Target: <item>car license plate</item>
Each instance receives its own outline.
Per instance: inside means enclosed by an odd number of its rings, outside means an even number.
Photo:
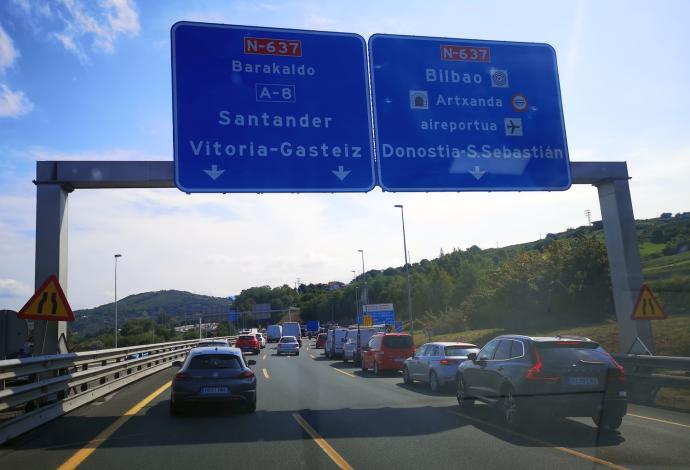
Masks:
[[[202,387],[201,392],[203,394],[227,394],[228,392],[228,388],[226,387]]]
[[[573,385],[598,385],[599,383],[598,378],[594,377],[570,377],[568,380],[568,384]]]

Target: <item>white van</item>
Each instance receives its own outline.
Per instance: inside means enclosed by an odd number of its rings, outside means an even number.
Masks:
[[[377,333],[385,332],[385,326],[377,326],[370,327],[360,327],[360,340],[358,345],[357,342],[357,329],[350,329],[347,334],[343,349],[343,361],[346,362],[351,360],[358,366],[361,362],[361,348],[368,343],[372,336]]]
[[[266,332],[267,339],[268,343],[278,342],[282,336],[282,329],[281,325],[275,324],[273,325],[269,325]]]
[[[300,348],[302,343],[301,340],[301,328],[299,322],[284,322],[282,326],[282,336],[294,336],[298,341]]]
[[[330,358],[342,356],[343,352],[343,347],[348,328],[337,328],[328,330],[327,336],[326,343],[324,347],[326,357]]]

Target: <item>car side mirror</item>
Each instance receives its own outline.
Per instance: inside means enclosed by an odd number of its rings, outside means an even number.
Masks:
[[[177,361],[173,361],[172,364],[173,367],[181,367],[182,365],[182,361],[176,360]]]
[[[251,366],[256,364],[256,361],[252,359],[248,360],[247,359],[247,363],[250,367]]]
[[[467,359],[473,362],[476,362],[477,360],[477,354],[473,352],[468,354]]]

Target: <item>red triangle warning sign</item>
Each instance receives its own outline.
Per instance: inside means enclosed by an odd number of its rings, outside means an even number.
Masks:
[[[73,312],[55,275],[51,275],[37,290],[31,298],[16,315],[20,318],[34,320],[73,321],[74,319]]]
[[[631,319],[636,320],[651,320],[666,319],[667,317],[661,306],[649,287],[646,285],[642,285],[639,295],[631,316]]]

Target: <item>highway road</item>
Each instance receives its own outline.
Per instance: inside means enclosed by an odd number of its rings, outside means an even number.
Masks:
[[[57,468],[106,469],[125,468],[217,468],[280,469],[303,468],[409,469],[438,468],[618,468],[690,468],[690,414],[656,408],[631,405],[619,433],[599,434],[590,419],[570,419],[535,425],[520,433],[507,431],[488,406],[480,405],[470,412],[459,411],[452,390],[434,395],[423,385],[405,386],[399,374],[380,378],[338,361],[327,360],[305,340],[300,357],[277,357],[272,344],[259,355],[254,370],[258,379],[258,409],[253,415],[207,408],[186,416],[171,417],[168,409],[169,383],[176,370],[170,369],[148,377],[104,399],[84,407],[0,447],[0,469]]]

